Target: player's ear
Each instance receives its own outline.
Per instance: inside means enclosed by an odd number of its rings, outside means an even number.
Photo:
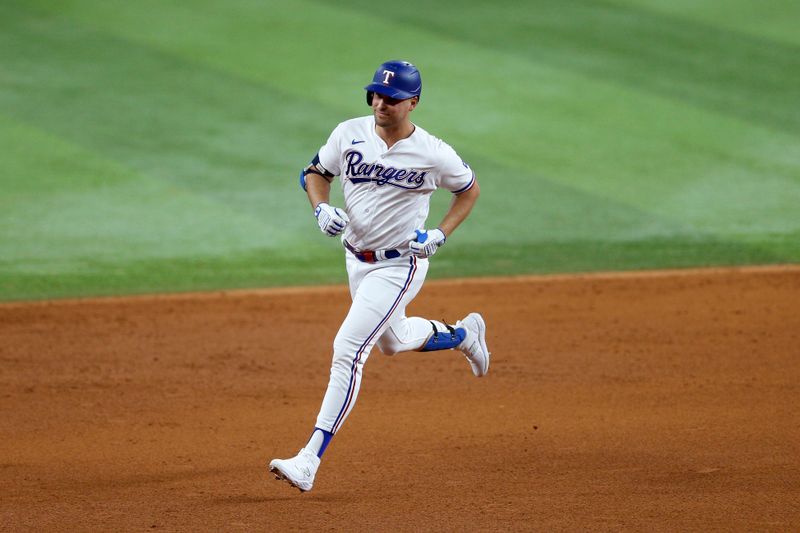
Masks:
[[[411,98],[411,105],[409,111],[413,110],[417,105],[419,101],[419,97],[415,96]]]

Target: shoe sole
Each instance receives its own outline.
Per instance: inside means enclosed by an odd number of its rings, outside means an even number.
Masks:
[[[270,464],[269,470],[274,476],[276,480],[285,481],[291,485],[292,487],[297,488],[301,492],[305,492],[311,489],[303,489],[298,485],[276,466]]]
[[[482,373],[477,377],[481,377],[487,374],[489,369],[491,352],[489,352],[488,347],[485,340],[486,329],[486,325],[484,320],[482,316],[478,313],[471,313],[467,316],[473,316],[476,320],[479,329],[478,334],[480,344],[482,349],[486,355],[486,363],[485,367],[482,371]]]

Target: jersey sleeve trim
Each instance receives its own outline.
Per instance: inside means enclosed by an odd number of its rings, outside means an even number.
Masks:
[[[460,189],[456,190],[457,191],[452,191],[453,194],[460,194],[470,189],[475,185],[476,181],[476,179],[474,171],[473,170],[471,178],[468,184]]]

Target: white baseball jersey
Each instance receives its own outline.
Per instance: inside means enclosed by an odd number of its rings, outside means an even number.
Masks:
[[[439,187],[458,194],[469,189],[476,183],[474,174],[449,145],[418,126],[410,136],[397,142],[390,149],[376,133],[374,117],[370,115],[345,121],[336,127],[326,143],[319,151],[320,166],[332,174],[340,177],[344,195],[345,208],[350,220],[343,237],[358,250],[407,249],[408,242],[416,229],[422,229],[428,216],[430,196]]]

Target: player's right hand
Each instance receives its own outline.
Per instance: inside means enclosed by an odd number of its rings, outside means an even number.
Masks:
[[[323,201],[317,205],[314,213],[321,231],[327,235],[332,237],[341,234],[344,229],[349,222],[347,214],[341,209],[333,207]]]
[[[409,249],[412,255],[422,258],[428,258],[434,255],[438,249],[446,242],[446,237],[442,230],[437,228],[432,230],[415,230],[414,234],[410,236]]]

